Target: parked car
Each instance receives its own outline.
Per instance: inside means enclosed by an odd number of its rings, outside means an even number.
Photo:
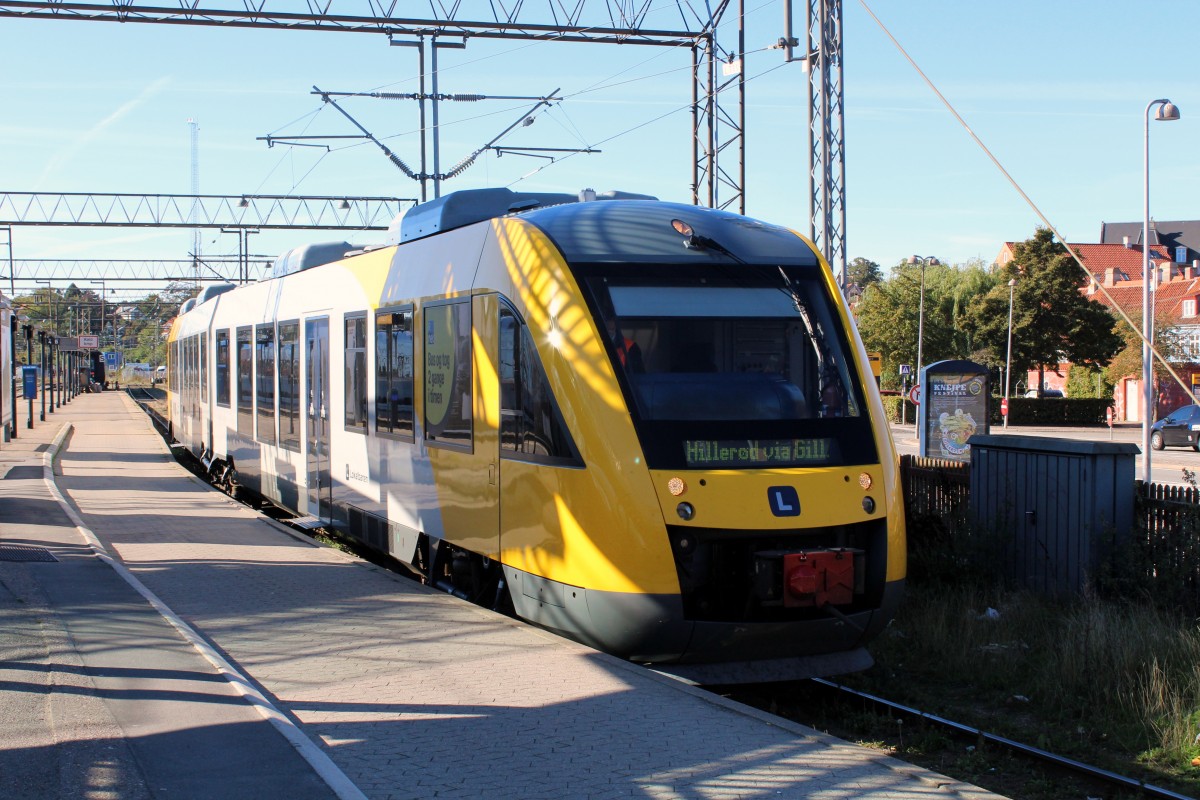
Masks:
[[[1167,416],[1155,422],[1151,428],[1151,447],[1155,450],[1161,450],[1167,446],[1187,446],[1200,451],[1200,405],[1193,404],[1179,408]]]
[[[1063,398],[1064,394],[1061,390],[1053,389],[1044,389],[1042,392],[1041,397],[1046,398]],[[1038,389],[1030,389],[1025,393],[1024,397],[1029,398],[1039,398]]]

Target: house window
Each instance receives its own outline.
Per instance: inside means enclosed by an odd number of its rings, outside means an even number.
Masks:
[[[1185,299],[1182,304],[1182,316],[1187,317],[1192,317],[1196,316],[1196,299]]]

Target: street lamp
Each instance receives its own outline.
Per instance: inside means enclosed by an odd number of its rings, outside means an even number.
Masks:
[[[1013,327],[1013,295],[1016,282],[1015,277],[1008,282],[1010,293],[1010,297],[1008,321],[1008,337],[1005,376],[1005,394],[1004,394],[1006,405],[1010,396],[1012,335]],[[1008,427],[1009,414],[1005,413],[1003,423],[1004,428]]]
[[[918,343],[917,370],[917,382],[923,381],[922,371],[923,363],[923,315],[925,287],[925,270],[927,265],[940,265],[938,259],[932,256],[924,257],[914,255],[907,258],[907,263],[920,265],[921,284],[920,289],[919,318]]]
[[[1149,199],[1149,133],[1150,110],[1156,106],[1155,119],[1159,121],[1171,121],[1180,119],[1179,109],[1167,99],[1155,99],[1146,106],[1144,118],[1144,223],[1142,240],[1143,250],[1143,419],[1143,480],[1146,485],[1151,484],[1151,432],[1153,408],[1153,371],[1151,339],[1152,333],[1152,306],[1149,265],[1149,228],[1150,222]]]

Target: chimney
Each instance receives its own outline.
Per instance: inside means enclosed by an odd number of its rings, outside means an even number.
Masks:
[[[1116,277],[1117,269],[1110,267],[1104,269],[1104,276],[1103,285],[1107,287],[1112,287],[1116,281]]]
[[[1123,246],[1127,249],[1130,249],[1130,236],[1126,235],[1122,237]]]

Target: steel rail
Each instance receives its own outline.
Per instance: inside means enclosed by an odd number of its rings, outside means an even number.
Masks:
[[[1137,790],[1148,796],[1165,800],[1196,800],[1191,796],[1185,795],[1063,756],[995,734],[991,733],[861,691],[846,686],[826,679],[811,678],[814,683],[846,693],[878,705],[938,724],[975,737],[981,740],[995,743],[1062,768]]]

